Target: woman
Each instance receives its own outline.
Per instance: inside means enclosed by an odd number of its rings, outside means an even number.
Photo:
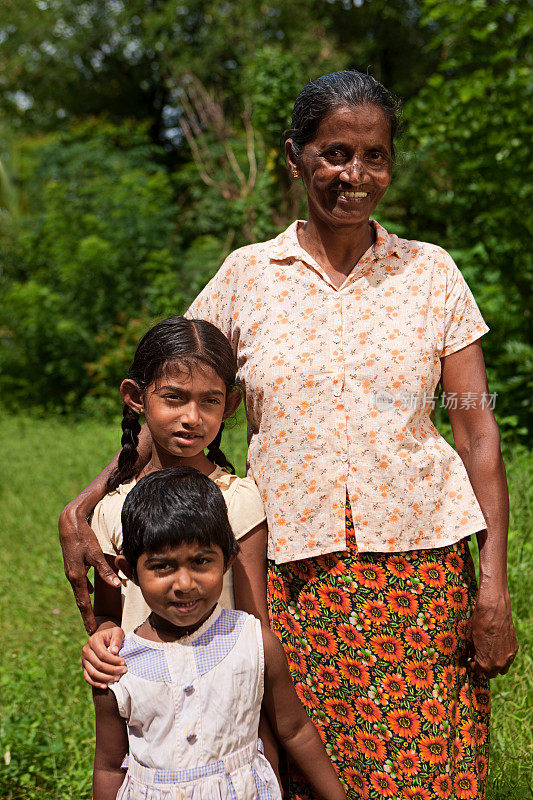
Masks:
[[[237,354],[250,433],[249,468],[263,495],[269,524],[268,603],[272,625],[284,644],[295,684],[353,798],[483,798],[486,779],[489,699],[487,679],[507,670],[517,650],[506,578],[507,490],[496,425],[492,414],[479,338],[488,330],[459,271],[446,252],[430,244],[398,239],[369,218],[390,183],[397,125],[396,101],[372,77],[356,72],[338,72],[309,83],[296,100],[285,153],[293,176],[303,180],[308,200],[308,221],[297,221],[273,241],[242,248],[231,255],[188,312],[209,319],[228,336]],[[97,488],[63,512],[66,570],[81,583],[83,564],[94,560],[94,547],[81,520],[99,496]],[[441,381],[460,458],[440,437],[430,421],[432,396]],[[253,541],[247,543],[252,593],[239,592],[243,606],[264,613],[264,577]],[[480,550],[480,584],[477,592],[466,539],[476,532]],[[312,796],[304,781],[292,771],[291,798],[302,800]]]

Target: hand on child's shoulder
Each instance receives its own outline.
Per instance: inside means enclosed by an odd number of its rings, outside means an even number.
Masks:
[[[106,689],[109,683],[117,681],[127,670],[124,659],[118,655],[124,638],[124,631],[118,626],[101,628],[92,635],[82,649],[82,662],[84,677],[87,683],[95,688]]]

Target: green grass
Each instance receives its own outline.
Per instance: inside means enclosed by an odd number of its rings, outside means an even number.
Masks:
[[[74,425],[59,419],[41,420],[28,417],[0,418],[0,434],[4,454],[0,487],[2,525],[0,559],[3,592],[0,600],[2,669],[1,686],[3,707],[0,722],[0,796],[5,800],[61,800],[90,798],[91,767],[93,743],[92,702],[80,670],[80,648],[86,637],[63,570],[57,535],[57,517],[60,509],[99,470],[118,446],[119,428],[92,420]],[[508,464],[513,508],[510,543],[510,583],[521,650],[510,674],[493,682],[492,752],[488,800],[523,800],[533,796],[529,781],[533,751],[531,732],[533,725],[531,674],[531,656],[526,650],[531,638],[531,590],[527,581],[533,567],[533,545],[527,537],[533,523],[533,500],[528,496],[533,476],[533,457],[522,451]],[[245,436],[241,420],[225,434],[225,451],[242,475],[245,458]]]

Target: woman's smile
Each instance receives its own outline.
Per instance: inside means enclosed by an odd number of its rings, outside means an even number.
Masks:
[[[364,191],[357,191],[341,188],[337,190],[338,199],[343,201],[350,202],[359,201],[363,200],[367,198],[370,192]]]

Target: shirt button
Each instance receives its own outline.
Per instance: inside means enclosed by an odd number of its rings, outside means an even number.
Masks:
[[[191,685],[184,687],[184,693],[188,696],[192,695],[194,692],[195,691],[193,686]]]
[[[341,393],[341,391],[339,388],[335,388],[337,389],[334,389],[333,394],[334,397],[340,397]]]
[[[333,338],[333,343],[335,344],[339,344],[341,340],[341,338],[339,335],[335,335]]]
[[[189,734],[187,737],[187,742],[192,745],[193,744],[197,741],[197,735],[195,734]]]
[[[348,458],[348,456],[346,453],[342,453],[340,457],[340,460],[343,462],[347,462]]]

